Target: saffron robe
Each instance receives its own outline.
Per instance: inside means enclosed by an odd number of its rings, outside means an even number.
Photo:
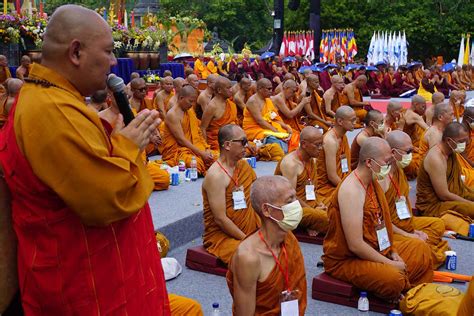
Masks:
[[[323,104],[323,100],[322,99],[316,91],[313,91],[311,96],[311,100],[310,102],[311,108],[314,114],[324,120],[327,121],[331,122],[333,118],[329,118],[325,113],[322,108]],[[324,132],[328,131],[329,127],[328,125],[323,123],[316,120],[311,120],[310,119],[309,124],[313,126],[317,125],[322,128]]]
[[[218,119],[213,119],[210,123],[206,131],[207,142],[210,146],[211,150],[219,151],[218,136],[218,132],[221,127],[230,124],[237,124],[237,106],[232,100],[228,99],[226,101],[226,107],[225,111],[222,116]]]
[[[257,139],[261,140],[261,139],[265,138],[265,131],[269,131],[261,127],[255,120],[249,110],[245,107],[244,111],[243,128],[249,140],[253,141],[253,140]],[[270,98],[267,98],[262,108],[261,112],[262,118],[270,124],[280,132],[288,132],[278,123],[275,121],[283,121],[283,119],[277,114],[278,112]],[[272,112],[275,116],[272,120]]]

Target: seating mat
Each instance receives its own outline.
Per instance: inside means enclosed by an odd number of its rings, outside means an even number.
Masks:
[[[194,247],[187,249],[186,260],[185,264],[188,268],[202,272],[216,275],[221,276],[225,276],[227,272],[227,268],[225,264],[219,259],[215,255],[210,254],[202,245]]]
[[[324,240],[325,235],[323,234],[319,234],[316,236],[311,236],[303,229],[299,229],[297,228],[293,233],[299,242],[311,243],[312,244],[322,245]]]

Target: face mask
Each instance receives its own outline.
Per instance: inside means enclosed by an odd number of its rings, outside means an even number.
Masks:
[[[295,229],[301,221],[303,213],[303,210],[298,200],[285,205],[278,207],[268,204],[269,205],[274,208],[282,211],[284,216],[283,220],[277,220],[272,217],[270,217],[279,225],[281,229],[288,232]]]
[[[374,127],[375,132],[379,133],[383,133],[383,132],[385,128],[384,123],[380,123],[382,124],[375,126],[377,127]]]
[[[377,172],[373,171],[375,176],[379,181],[384,179],[390,172],[391,168],[391,165],[387,164],[389,165],[380,166],[379,164],[380,170],[381,171]],[[374,162],[378,165],[375,161]]]
[[[456,146],[455,148],[452,148],[450,144],[448,142],[448,144],[453,151],[457,153],[463,153],[465,150],[466,146],[466,142],[458,143],[455,142]],[[450,139],[450,140],[454,142],[454,140]]]
[[[412,158],[412,153],[410,153],[408,154],[402,155],[402,159],[401,161],[397,161],[397,165],[402,169],[406,167],[411,164]]]
[[[473,129],[474,129],[474,121],[470,123],[470,128]]]

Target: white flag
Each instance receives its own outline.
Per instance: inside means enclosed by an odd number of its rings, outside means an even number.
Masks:
[[[465,46],[464,43],[464,35],[463,35],[461,40],[460,49],[458,57],[457,64],[458,66],[462,66],[463,65],[464,55]]]
[[[368,51],[367,58],[367,64],[369,65],[374,62],[373,59],[375,48],[375,44],[376,38],[375,40],[376,35],[375,34],[375,30],[371,39]]]

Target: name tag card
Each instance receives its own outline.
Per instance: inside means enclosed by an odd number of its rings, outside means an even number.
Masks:
[[[298,300],[293,300],[289,301],[283,302],[281,304],[281,316],[295,316],[299,315],[299,307]]]
[[[377,224],[376,231],[379,247],[379,251],[382,251],[386,249],[391,246],[386,226],[385,226],[383,222],[382,224],[378,225]]]
[[[341,165],[342,173],[346,173],[349,172],[348,163],[348,162],[346,157],[341,157]]]
[[[411,214],[408,208],[405,197],[403,196],[396,200],[396,208],[397,214],[400,220],[402,220],[407,219],[411,217]]]
[[[317,200],[316,199],[315,188],[313,184],[307,184],[305,187],[306,196],[306,200],[309,201]]]
[[[232,192],[233,204],[234,211],[235,210],[246,209],[247,207],[245,199],[245,195],[243,189],[241,188],[238,189]]]

